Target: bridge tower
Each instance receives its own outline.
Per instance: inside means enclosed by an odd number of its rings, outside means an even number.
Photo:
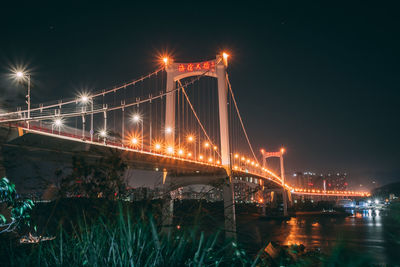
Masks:
[[[166,90],[167,94],[166,99],[165,130],[165,139],[168,144],[174,144],[175,138],[175,120],[176,116],[175,112],[176,104],[176,82],[186,77],[203,75],[217,78],[218,82],[219,121],[220,123],[220,132],[221,162],[224,167],[229,167],[230,165],[229,136],[228,113],[227,101],[228,103],[228,89],[226,77],[226,70],[228,63],[228,55],[224,53],[221,55],[217,55],[215,60],[192,63],[178,63],[166,61],[166,69],[167,75]]]
[[[228,109],[227,105],[228,101],[228,90],[226,69],[228,65],[228,54],[223,53],[216,56],[215,60],[191,63],[183,63],[171,62],[167,59],[164,60],[166,67],[167,76],[166,89],[167,94],[166,99],[165,130],[165,140],[167,144],[174,144],[175,138],[175,128],[176,88],[176,82],[184,78],[195,76],[207,76],[217,78],[218,88],[219,117],[220,131],[220,144],[221,164],[226,169],[228,176],[223,186],[224,206],[225,222],[226,236],[236,238],[236,222],[234,200],[234,191],[233,184],[231,180],[231,166],[229,142],[229,126]]]
[[[261,151],[262,155],[262,159],[263,167],[266,168],[266,159],[272,157],[278,157],[280,160],[280,168],[282,184],[283,209],[284,216],[288,216],[287,208],[288,204],[287,202],[288,194],[287,190],[285,188],[285,175],[283,157],[285,150],[286,149],[282,148],[277,152],[266,152],[262,149]]]

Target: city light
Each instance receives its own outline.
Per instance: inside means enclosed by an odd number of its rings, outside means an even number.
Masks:
[[[285,154],[285,149],[283,148],[282,147],[280,151],[282,155],[284,152]]]
[[[190,152],[186,155],[190,158],[192,157],[192,153]]]
[[[199,160],[203,160],[203,155],[199,155]]]
[[[213,161],[212,157],[209,157],[208,161],[211,163],[212,161],[213,163]]]
[[[229,56],[230,55],[225,52],[222,53],[224,60],[227,60]]]
[[[189,142],[193,142],[194,140],[194,136],[193,135],[189,135],[187,138],[188,143]]]
[[[207,142],[205,142],[204,145],[205,148],[207,148],[211,145]]]
[[[168,61],[168,57],[164,57],[163,60],[164,64],[167,65],[169,60]]]
[[[239,156],[240,155],[236,154],[235,153],[234,158],[239,158]]]
[[[214,146],[213,149],[216,150],[218,149],[217,146]]]
[[[179,149],[178,152],[179,155],[183,155],[184,153],[185,152],[181,149]]]
[[[20,71],[19,71],[15,73],[18,78],[20,78],[24,77],[24,73]]]

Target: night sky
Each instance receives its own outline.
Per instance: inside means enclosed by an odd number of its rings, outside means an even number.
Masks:
[[[231,57],[228,71],[245,124],[253,144],[257,149],[277,150],[283,145],[287,148],[286,165],[288,171],[310,171],[326,173],[332,171],[348,172],[353,185],[361,183],[370,187],[373,180],[381,184],[400,180],[399,102],[400,78],[399,55],[400,41],[398,8],[389,1],[324,1],[320,3],[303,1],[281,1],[260,5],[244,2],[239,6],[231,2],[216,4],[212,1],[186,1],[176,5],[165,1],[161,4],[152,1],[146,6],[131,2],[119,3],[109,0],[106,5],[95,2],[86,4],[56,1],[47,3],[10,1],[0,7],[1,40],[0,45],[0,96],[4,105],[24,105],[24,89],[7,80],[10,67],[25,64],[33,75],[32,101],[36,103],[73,96],[82,88],[103,88],[136,78],[155,69],[158,53],[170,52],[176,61],[197,61],[215,58],[216,54],[223,50],[229,51]]]

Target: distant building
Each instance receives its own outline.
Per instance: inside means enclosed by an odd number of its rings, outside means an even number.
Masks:
[[[223,194],[222,189],[213,187],[212,186],[202,185],[197,185],[193,186],[189,186],[181,188],[178,189],[176,196],[176,198],[183,200],[184,199],[189,199],[204,200],[212,202],[219,201],[223,200]]]
[[[346,190],[348,185],[347,178],[348,177],[347,173],[337,173],[319,174],[309,171],[304,172],[294,172],[293,176],[295,184],[298,188],[308,189],[331,190]]]
[[[348,185],[347,178],[348,180],[348,176],[347,173],[342,173],[336,172],[338,173],[327,173],[329,174],[325,175],[327,184],[327,190],[346,190]]]
[[[296,186],[299,188],[310,189],[319,188],[317,189],[322,189],[323,187],[324,179],[322,176],[312,172],[308,171],[306,172],[297,172],[293,174],[294,177],[296,182]]]

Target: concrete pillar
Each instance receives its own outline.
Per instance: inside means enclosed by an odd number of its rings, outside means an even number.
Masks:
[[[286,216],[284,217],[288,216],[288,212],[287,210],[288,206],[287,199],[288,198],[287,195],[287,191],[284,187],[282,190],[283,207],[283,216]]]
[[[234,192],[234,187],[230,177],[226,177],[226,181],[223,185],[224,210],[225,230],[225,238],[228,239],[236,239],[236,217],[235,213]]]
[[[162,206],[162,232],[167,234],[173,225],[173,215],[174,205],[174,201],[171,197],[169,193],[165,196],[164,195]]]
[[[172,92],[166,95],[166,103],[165,124],[165,129],[169,128],[173,131],[169,132],[165,131],[165,140],[168,145],[174,145],[175,129],[175,116],[176,96],[175,87],[176,85],[174,79],[174,71],[172,68],[168,67],[166,69],[167,73],[166,92]]]
[[[165,168],[163,171],[162,185],[163,183],[162,210],[162,232],[164,233],[168,233],[171,228],[173,224],[173,211],[174,201],[171,196],[171,192],[170,187],[171,180],[167,176],[167,171]]]
[[[276,193],[275,191],[271,191],[270,193],[271,199],[271,208],[276,208],[277,204]]]
[[[221,56],[217,56],[217,62],[220,61],[216,66],[216,71],[218,83],[218,90],[219,112],[220,131],[221,153],[221,162],[223,166],[230,166],[229,136],[228,113],[227,103],[228,101],[228,90],[226,78],[226,66],[223,60],[218,59]]]

